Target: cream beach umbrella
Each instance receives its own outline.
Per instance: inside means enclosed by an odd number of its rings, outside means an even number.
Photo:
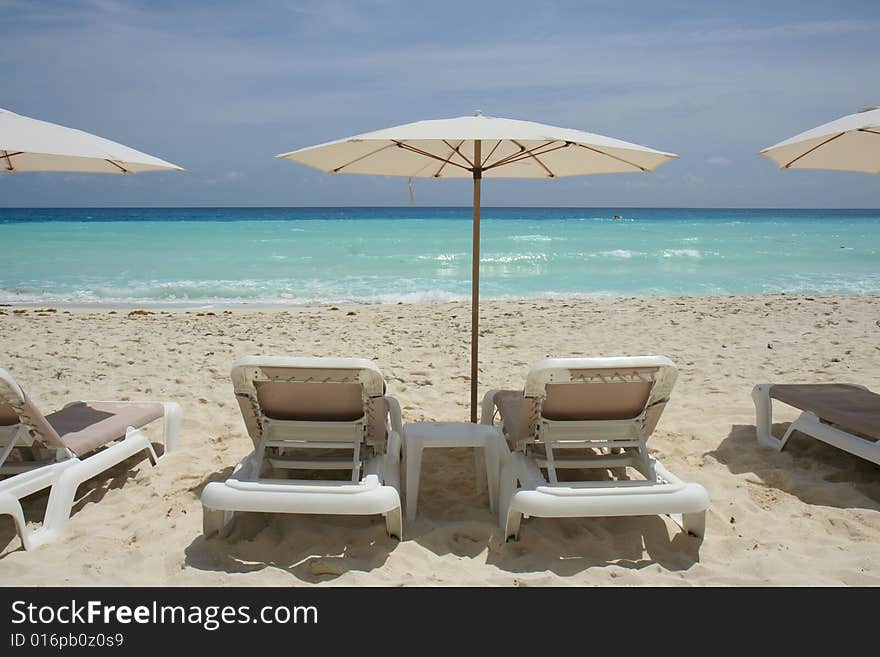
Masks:
[[[869,107],[804,132],[763,150],[758,154],[773,160],[782,169],[818,169],[852,171],[880,174],[880,108]]]
[[[482,178],[525,178],[550,179],[588,174],[649,172],[677,156],[620,140],[586,132],[525,121],[485,116],[478,112],[475,116],[422,121],[371,132],[286,153],[277,156],[330,173],[362,174],[416,178],[473,179],[473,240],[470,397],[472,422],[476,422],[477,414],[480,230],[480,193]]]
[[[9,173],[44,171],[64,172],[129,174],[148,171],[183,170],[178,166],[112,141],[78,130],[31,118],[0,108],[0,172]]]

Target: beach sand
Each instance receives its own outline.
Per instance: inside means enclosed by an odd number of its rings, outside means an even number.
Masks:
[[[357,356],[375,360],[387,378],[389,393],[400,399],[405,421],[468,419],[469,304],[463,303],[288,308],[283,310],[175,310],[129,315],[127,310],[58,308],[53,312],[0,310],[2,361],[46,413],[76,398],[176,400],[184,407],[181,448],[153,468],[139,456],[84,484],[70,524],[57,540],[32,552],[22,551],[9,517],[0,518],[0,583],[9,585],[615,585],[880,585],[880,467],[798,434],[782,454],[756,444],[750,388],[758,382],[853,382],[880,390],[880,296],[812,297],[779,295],[755,297],[489,301],[482,305],[480,393],[491,387],[520,387],[530,365],[547,356],[668,355],[680,369],[678,384],[649,446],[674,474],[705,485],[712,499],[705,540],[682,535],[668,518],[526,519],[518,542],[502,543],[484,492],[475,491],[473,460],[468,449],[425,451],[418,519],[405,525],[405,541],[387,538],[381,518],[249,515],[239,518],[229,539],[202,539],[199,495],[206,482],[224,479],[251,448],[232,393],[228,370],[235,359],[245,355]],[[26,514],[39,519],[48,495],[41,493],[26,499]],[[776,422],[791,421],[795,411],[777,413]]]

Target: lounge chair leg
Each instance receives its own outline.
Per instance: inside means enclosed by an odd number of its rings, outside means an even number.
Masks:
[[[523,514],[513,509],[508,509],[505,527],[505,542],[511,540],[517,540]]]
[[[61,532],[69,521],[77,489],[80,484],[118,464],[127,458],[145,450],[155,464],[156,456],[149,441],[144,433],[130,426],[124,439],[83,460],[73,458],[73,463],[52,482],[46,509],[43,525],[33,536],[32,540],[35,546],[51,540]]]
[[[156,466],[158,463],[158,456],[155,452],[150,442],[140,429],[129,426],[126,431],[126,437],[124,443],[143,444],[143,449],[152,466]]]
[[[164,431],[163,438],[164,450],[163,455],[173,452],[177,449],[180,426],[182,414],[180,405],[175,402],[162,402],[164,409]]]
[[[499,524],[504,530],[504,541],[517,537],[522,518],[522,513],[510,507],[519,482],[516,472],[516,466],[512,459],[509,455],[501,470],[498,496]]]
[[[89,467],[92,463],[80,461],[76,464],[64,471],[52,484],[42,527],[37,531],[35,544],[42,544],[48,542],[61,532],[70,519],[76,491],[80,483],[93,476],[104,469],[98,470]],[[92,460],[98,457],[93,455]]]
[[[402,541],[403,537],[402,524],[402,512],[400,507],[393,509],[385,514],[386,528],[388,535],[395,538],[399,541]]]
[[[685,533],[701,538],[705,537],[706,515],[706,511],[694,513],[676,514],[671,515],[672,519],[679,525]]]
[[[226,516],[227,512],[223,510],[211,509],[203,506],[203,534],[206,539],[216,535],[221,535],[227,524]],[[230,520],[233,513],[230,513]]]
[[[753,387],[752,396],[756,411],[756,434],[758,442],[765,446],[771,447],[779,451],[783,449],[790,435],[789,431],[781,441],[772,435],[772,402],[769,395],[771,384],[760,384]]]
[[[35,546],[30,539],[30,533],[27,528],[22,508],[19,501],[11,495],[2,495],[0,498],[0,515],[7,515],[11,516],[14,522],[17,533],[25,550],[32,550]]]

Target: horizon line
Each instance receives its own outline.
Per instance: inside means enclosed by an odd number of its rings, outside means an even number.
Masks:
[[[141,205],[67,205],[51,206],[15,205],[13,206],[0,206],[0,211],[11,210],[95,210],[112,209],[125,210],[224,209],[408,209],[451,209],[472,210],[472,205],[166,205],[145,206]],[[784,206],[687,206],[665,205],[491,205],[482,205],[481,210],[494,209],[620,209],[629,210],[648,209],[693,210],[845,210],[880,211],[880,207]]]

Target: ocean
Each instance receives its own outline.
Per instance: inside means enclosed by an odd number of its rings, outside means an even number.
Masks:
[[[0,303],[161,306],[171,305],[382,303],[469,299],[471,263],[471,208],[339,208],[226,208],[0,209]],[[483,208],[482,221],[481,297],[494,299],[547,297],[802,294],[880,294],[880,210],[664,209],[620,208]]]

